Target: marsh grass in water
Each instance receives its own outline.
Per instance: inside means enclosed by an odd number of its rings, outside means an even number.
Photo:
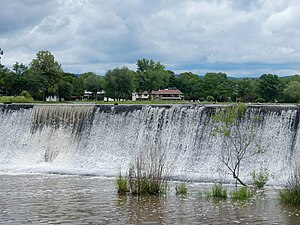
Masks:
[[[187,195],[187,188],[185,184],[183,183],[178,184],[180,185],[176,185],[175,189],[176,191],[176,195]]]
[[[212,190],[211,191],[206,193],[206,195],[207,197],[211,197],[217,199],[227,199],[227,190],[220,184],[215,184],[212,188]]]
[[[117,189],[118,193],[123,195],[127,193],[129,190],[128,186],[128,182],[127,177],[121,175],[121,173],[120,173],[117,179]]]
[[[234,200],[245,200],[249,199],[253,197],[253,192],[246,187],[241,187],[235,190],[231,191],[231,198]]]
[[[256,188],[259,189],[263,189],[265,185],[268,180],[269,174],[267,170],[265,169],[261,169],[257,174],[255,170],[252,174],[251,172],[252,181],[252,185]]]
[[[298,167],[299,168],[295,168],[289,179],[289,180],[285,188],[284,189],[279,191],[279,201],[282,203],[296,206],[300,206],[300,168]]]
[[[136,156],[134,161],[131,165],[129,171],[128,179],[129,183],[130,191],[131,194],[140,195],[160,195],[166,193],[167,185],[167,179],[166,181],[168,171],[166,165],[166,153],[160,145],[158,144],[157,148],[151,149],[147,152],[141,152]]]

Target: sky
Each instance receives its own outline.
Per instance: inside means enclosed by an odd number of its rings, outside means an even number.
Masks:
[[[233,77],[257,77],[265,73],[270,73],[282,76],[300,74],[300,0],[294,0],[123,0],[0,0],[0,47],[4,52],[0,62],[10,68],[16,62],[23,63],[27,65],[35,58],[38,51],[47,50],[51,52],[62,66],[64,71],[78,74],[90,71],[102,76],[110,69],[125,66],[136,71],[136,61],[143,58],[158,61],[177,74],[188,71],[202,76],[208,72],[224,72]]]

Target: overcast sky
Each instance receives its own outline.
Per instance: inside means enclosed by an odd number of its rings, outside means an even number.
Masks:
[[[132,69],[136,70],[136,60],[144,58],[159,61],[169,69],[177,73],[188,71],[203,75],[207,72],[225,72],[230,76],[259,76],[265,73],[273,73],[283,76],[287,75],[300,74],[300,0],[295,0],[0,0],[0,48],[5,52],[0,62],[9,67],[17,61],[21,63],[29,64],[39,50],[49,50],[62,66],[65,72],[80,73],[91,71],[103,76],[107,70],[117,67],[127,66]]]

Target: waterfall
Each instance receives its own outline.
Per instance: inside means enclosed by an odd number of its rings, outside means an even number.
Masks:
[[[177,179],[211,182],[216,181],[233,182],[232,176],[221,162],[219,156],[223,149],[221,136],[211,134],[215,124],[210,114],[217,106],[171,105],[162,106],[124,105],[29,105],[3,105],[0,112],[0,173],[24,172],[82,174],[114,176],[120,172],[126,172],[130,164],[138,154],[142,154],[159,149],[166,152],[166,163],[171,171],[170,176]],[[265,106],[252,106],[248,107],[246,119],[243,123],[245,136],[248,127],[256,121],[255,134],[255,143],[249,148],[257,148],[257,142],[263,152],[243,161],[241,167],[241,177],[247,180],[251,172],[259,170],[262,166],[268,170],[270,175],[270,184],[285,184],[293,166],[298,162],[300,146],[299,139],[299,108],[295,107]]]

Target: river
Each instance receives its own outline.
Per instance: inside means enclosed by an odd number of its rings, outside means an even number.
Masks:
[[[300,224],[300,209],[287,207],[280,205],[277,199],[277,190],[273,187],[267,187],[265,191],[257,194],[253,199],[243,202],[236,202],[229,199],[217,201],[206,197],[203,193],[210,190],[213,184],[195,183],[188,183],[188,196],[176,196],[174,188],[177,182],[169,182],[169,187],[166,196],[156,197],[118,196],[116,189],[116,179],[110,178],[83,176],[76,176],[49,174],[16,174],[14,175],[0,175],[0,224],[15,224],[210,224],[214,225],[219,224],[277,224],[296,225]],[[233,186],[228,185],[226,189],[231,190]]]

